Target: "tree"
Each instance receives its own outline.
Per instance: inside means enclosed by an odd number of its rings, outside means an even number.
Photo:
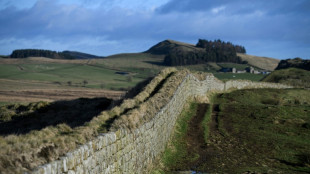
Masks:
[[[73,84],[71,83],[73,82],[69,81],[66,83],[70,86]]]
[[[201,39],[200,38],[198,42],[195,47],[204,48],[204,51],[195,51],[197,50],[189,51],[181,51],[171,52],[167,55],[165,56],[164,63],[165,65],[174,66],[189,65],[196,64],[200,64],[208,62],[223,62],[242,63],[242,62],[241,58],[237,56],[237,52],[245,53],[245,49],[243,46],[235,45],[234,45],[230,42],[225,42],[220,40],[220,39],[212,41],[205,40]]]
[[[36,57],[44,57],[56,59],[71,59],[75,58],[68,54],[63,52],[59,52],[47,50],[35,49],[21,49],[19,50],[14,50],[10,56],[12,58],[19,58]]]
[[[88,83],[88,81],[87,80],[83,80],[83,86],[85,87]]]
[[[131,75],[128,75],[126,79],[128,83],[129,82],[132,82],[133,78]]]

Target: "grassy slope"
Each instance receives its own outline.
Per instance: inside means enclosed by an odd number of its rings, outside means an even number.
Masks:
[[[85,80],[88,82],[85,87],[94,88],[100,88],[102,83],[107,88],[112,88],[112,87],[117,89],[122,88],[132,87],[138,82],[145,78],[133,75],[132,82],[128,81],[127,77],[123,75],[115,74],[116,70],[109,69],[101,66],[97,66],[96,63],[92,64],[85,64],[71,63],[67,61],[66,63],[45,63],[39,62],[34,65],[31,61],[28,65],[23,62],[23,64],[0,64],[0,79],[23,80],[28,80],[45,83],[49,82],[54,83],[62,84],[64,86],[68,86],[68,81],[72,81],[72,86],[83,86],[83,81]]]
[[[225,141],[236,140],[240,146],[231,148],[219,146],[224,151],[233,151],[232,155],[226,155],[220,158],[218,166],[213,166],[215,171],[220,172],[229,171],[238,173],[246,171],[257,171],[261,172],[274,171],[280,171],[287,173],[310,172],[310,139],[310,94],[307,90],[295,89],[282,90],[274,89],[253,89],[249,90],[241,90],[230,93],[219,95],[215,102],[220,105],[220,111],[218,119],[220,131],[223,133]],[[239,159],[240,162],[232,163],[233,159]],[[223,167],[221,163],[225,164],[230,163],[228,167]],[[238,151],[238,149],[247,149],[243,151]]]
[[[188,130],[188,123],[192,117],[192,116],[196,114],[197,106],[198,108],[198,103],[190,103],[184,108],[176,123],[175,130],[171,140],[167,146],[166,150],[164,152],[162,157],[163,169],[158,170],[162,172],[164,172],[161,170],[172,171],[178,169],[187,162],[195,159],[195,155],[189,155],[191,154],[187,151],[186,138],[186,134]]]
[[[290,69],[285,69],[277,70],[273,72],[267,76],[262,80],[265,82],[270,82],[281,83],[294,86],[301,87],[305,87],[310,88],[310,71],[294,68],[288,68]]]
[[[135,85],[139,82],[157,73],[166,66],[161,65],[165,55],[154,55],[146,53],[128,53],[126,54],[121,54],[113,55],[103,59],[75,60],[69,60],[53,59],[38,57],[34,57],[23,59],[6,59],[0,58],[0,81],[3,85],[0,85],[0,91],[4,91],[1,101],[7,102],[6,101],[10,94],[7,94],[7,91],[43,89],[74,89],[79,88],[83,90],[101,89],[100,88],[116,90],[125,90]],[[221,80],[236,79],[244,79],[258,81],[264,77],[263,75],[249,74],[240,74],[220,73],[216,72],[222,67],[235,67],[238,69],[244,69],[247,65],[224,63],[219,64],[210,62],[211,63],[205,64],[183,66],[177,67],[178,69],[187,68],[191,70],[209,72],[216,74],[214,75]],[[180,43],[176,42],[176,43],[187,49],[191,49],[192,45],[184,43]],[[130,72],[130,77],[122,75],[116,74],[116,72],[124,72]],[[82,81],[87,81],[86,85]],[[13,101],[18,99],[9,99]]]
[[[160,55],[153,55],[146,53],[132,53],[130,54],[121,54],[110,56],[104,59],[76,60],[62,60],[43,58],[11,59],[0,59],[0,79],[7,79],[16,80],[15,83],[21,81],[35,83],[34,88],[37,86],[46,86],[50,85],[50,88],[55,88],[55,84],[59,84],[61,88],[72,87],[82,87],[84,79],[88,82],[85,87],[92,88],[99,88],[116,89],[132,87],[139,82],[157,73],[166,66],[161,66],[164,56]],[[222,64],[211,63],[207,64],[184,66],[181,68],[188,68],[192,70],[196,70],[214,73],[222,67],[226,67],[233,66],[230,64]],[[249,79],[259,80],[262,76],[253,75],[238,75],[234,78]],[[131,82],[129,82],[128,77],[114,73],[120,71],[130,72],[132,77],[133,77]],[[23,86],[22,84],[17,86],[9,85],[5,85],[7,89],[14,89]],[[230,78],[226,74],[226,76],[217,75],[221,79]],[[245,65],[232,65],[242,69],[243,69]],[[72,86],[69,86],[68,81],[72,82]],[[0,88],[3,90],[4,86]]]
[[[206,143],[207,143],[201,153],[195,155],[196,148],[188,149],[188,144],[192,144],[186,138],[189,133],[189,122],[196,113],[198,104],[194,103],[189,104],[184,109],[177,121],[175,130],[171,140],[164,153],[159,168],[153,173],[167,173],[182,169],[186,169],[190,168],[201,172],[214,173],[242,173],[246,172],[263,173],[306,173],[310,172],[310,130],[310,94],[307,90],[297,89],[250,89],[246,90],[240,90],[229,93],[220,94],[213,97],[212,102],[213,105],[218,105],[219,109],[213,117],[218,117],[210,119],[211,104],[205,115],[205,119],[201,122],[204,124]],[[201,154],[206,155],[201,161],[196,161]],[[194,161],[194,166],[188,166]]]
[[[249,64],[255,67],[271,71],[273,71],[277,66],[280,61],[280,60],[272,58],[262,57],[250,55],[238,53],[236,54],[241,57],[241,59],[248,62],[248,64]]]

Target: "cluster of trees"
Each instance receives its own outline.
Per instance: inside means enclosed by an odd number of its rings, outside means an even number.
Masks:
[[[21,49],[19,50],[14,50],[10,56],[12,58],[18,58],[35,57],[46,57],[56,59],[74,59],[74,57],[68,54],[61,52],[52,51],[48,50],[34,49]]]
[[[198,44],[197,42],[196,47],[203,48],[205,49],[202,51],[198,51],[198,50],[186,52],[187,51],[179,52],[172,52],[165,56],[164,63],[166,65],[172,66],[185,65],[199,64],[209,62],[223,62],[242,63],[246,63],[241,60],[241,58],[237,56],[237,53],[246,53],[246,51],[244,47],[239,45],[233,45],[232,43],[228,42],[224,42],[220,40],[211,41],[199,39]]]
[[[246,53],[246,48],[240,45],[235,45],[230,42],[225,42],[220,40],[220,39],[212,41],[205,40],[201,39],[199,39],[198,44],[197,42],[196,47],[204,48],[208,51],[212,51],[216,50],[220,52],[223,52],[229,54],[229,53],[231,54],[235,52],[236,53]]]

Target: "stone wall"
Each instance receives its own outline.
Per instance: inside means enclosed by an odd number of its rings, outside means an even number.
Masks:
[[[229,81],[225,83],[218,80],[212,75],[206,76],[205,80],[201,81],[191,74],[188,74],[178,87],[173,96],[166,106],[160,109],[152,119],[138,128],[133,130],[121,128],[116,131],[100,135],[95,139],[81,146],[77,149],[58,160],[39,167],[33,173],[37,174],[58,173],[78,174],[87,173],[95,174],[98,173],[148,173],[151,169],[154,163],[164,150],[166,145],[169,140],[174,128],[175,123],[189,97],[204,96],[211,91],[222,91],[234,89],[251,88],[288,88],[288,86],[278,84],[264,83],[260,83],[248,81]]]

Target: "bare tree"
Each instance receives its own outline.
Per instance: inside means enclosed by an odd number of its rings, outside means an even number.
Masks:
[[[83,86],[85,87],[88,83],[88,81],[87,80],[83,80]]]

